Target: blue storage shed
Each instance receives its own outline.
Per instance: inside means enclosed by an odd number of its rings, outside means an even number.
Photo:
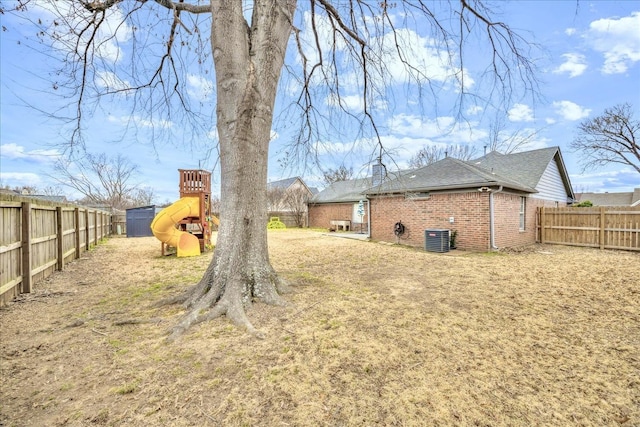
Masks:
[[[131,208],[126,210],[126,225],[127,237],[142,237],[153,236],[150,226],[154,218],[161,208],[158,208],[154,205],[141,207]]]

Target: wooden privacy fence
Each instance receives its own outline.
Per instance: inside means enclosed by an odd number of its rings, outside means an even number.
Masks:
[[[582,207],[550,208],[540,207],[538,211],[538,242],[545,243],[593,247],[604,249],[616,249],[640,251],[640,207]]]
[[[0,201],[0,307],[20,294],[31,292],[33,285],[58,270],[62,270],[67,262],[80,257],[81,253],[89,249],[101,239],[110,234],[111,213],[99,209],[49,203],[35,199],[13,200],[9,197]]]

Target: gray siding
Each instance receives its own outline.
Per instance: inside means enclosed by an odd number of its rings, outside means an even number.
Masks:
[[[540,179],[536,188],[539,192],[530,196],[533,198],[555,201],[562,203],[566,203],[568,198],[567,194],[568,194],[561,177],[557,162],[553,159],[548,165]]]

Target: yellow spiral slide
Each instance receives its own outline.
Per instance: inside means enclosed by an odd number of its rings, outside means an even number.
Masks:
[[[176,224],[183,219],[187,217],[199,217],[199,204],[200,202],[198,197],[183,197],[169,206],[160,211],[155,217],[150,226],[152,232],[157,239],[171,246],[176,248],[178,257],[187,257],[200,255],[200,244],[197,237],[189,233],[176,228]]]

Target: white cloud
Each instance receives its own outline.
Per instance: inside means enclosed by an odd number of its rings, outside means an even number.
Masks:
[[[348,109],[361,111],[364,107],[364,101],[362,95],[344,95],[339,97],[335,94],[332,93],[330,96],[328,96],[325,102],[329,105],[335,107],[340,105],[341,106]]]
[[[630,16],[619,18],[605,18],[594,21],[590,25],[589,31],[586,36],[592,44],[594,49],[602,53],[604,57],[604,63],[602,69],[603,74],[617,74],[626,72],[631,67],[640,60],[640,12],[633,12]]]
[[[34,173],[12,172],[0,172],[0,183],[4,186],[12,187],[31,186],[38,187],[42,182],[40,176]]]
[[[562,55],[565,60],[566,61],[553,71],[553,72],[557,74],[568,73],[570,78],[576,77],[584,73],[587,68],[585,56],[581,54],[571,53],[567,53]]]
[[[637,180],[637,171],[630,168],[620,168],[616,166],[614,170],[602,171],[593,171],[578,173],[571,173],[571,179],[575,192],[631,192],[638,187]]]
[[[125,126],[132,125],[148,128],[160,128],[167,129],[173,127],[173,122],[168,120],[150,120],[137,115],[127,116],[119,116],[109,115],[107,119],[110,122],[120,124]]]
[[[212,101],[214,93],[215,93],[214,88],[215,87],[214,82],[203,77],[198,75],[189,74],[187,77],[187,91],[190,96],[199,101]]]
[[[382,35],[370,38],[369,44],[375,52],[375,58],[369,58],[369,84],[374,87],[382,87],[386,85],[422,84],[438,82],[448,89],[458,90],[463,77],[465,86],[469,88],[474,85],[474,81],[467,71],[454,66],[456,59],[446,47],[433,38],[423,37],[414,31],[406,28],[397,28],[395,32],[389,31]],[[333,73],[328,67],[332,56],[331,52],[335,52],[335,59],[340,72],[339,77],[343,90],[348,93],[355,93],[362,85],[363,76],[358,70],[354,71],[352,53],[340,36],[333,46],[333,27],[325,16],[315,16],[315,25],[316,37],[312,26],[310,13],[306,12],[303,19],[304,23],[300,39],[301,48],[307,60],[308,71],[319,62],[319,49],[324,54],[323,73],[316,69],[314,84],[321,85],[324,78],[333,79]],[[302,65],[302,59],[298,53],[297,62]],[[416,77],[416,70],[420,70],[421,75]],[[403,53],[401,58],[398,49]]]
[[[477,115],[481,113],[484,110],[483,107],[479,106],[472,106],[467,109],[466,112],[467,115]]]
[[[121,80],[115,73],[108,71],[98,71],[96,76],[96,80],[99,87],[106,89],[110,91],[114,91],[125,90],[130,88],[130,83],[125,80]]]
[[[121,59],[123,54],[119,44],[129,41],[132,35],[132,28],[124,20],[124,15],[120,7],[111,7],[105,12],[104,19],[94,35],[91,26],[88,31],[82,31],[94,18],[91,12],[84,8],[80,2],[33,2],[30,12],[38,15],[43,23],[51,28],[51,33],[56,32],[52,40],[56,48],[69,52],[75,45],[77,34],[82,33],[83,42],[87,42],[92,37],[95,47],[94,54],[103,60],[115,63]],[[61,20],[71,27],[73,31],[62,31],[53,23]]]
[[[533,109],[527,105],[518,103],[513,106],[508,112],[508,117],[511,122],[529,122],[534,121]]]
[[[487,131],[478,128],[478,122],[457,122],[454,117],[444,116],[431,120],[423,118],[419,116],[403,114],[399,114],[394,116],[389,120],[388,125],[390,132],[397,136],[433,140],[437,142],[442,142],[447,145],[456,144],[465,144],[477,141],[487,136]]]
[[[574,34],[578,31],[574,28],[568,28],[565,30],[565,34],[569,36],[575,35]]]
[[[397,114],[390,118],[388,125],[391,133],[406,136],[428,138],[439,136],[451,131],[456,119],[452,117],[440,117],[434,120],[425,119],[419,116],[407,114]]]
[[[563,117],[566,120],[574,121],[579,120],[585,118],[590,114],[591,110],[582,107],[570,101],[562,100],[564,101],[557,101],[552,104],[555,109],[556,113]]]
[[[61,155],[56,149],[40,150],[42,149],[30,150],[26,150],[23,146],[13,143],[9,143],[0,145],[0,157],[10,160],[21,160],[40,163],[50,162],[55,160]]]
[[[409,29],[404,28],[386,34],[379,42],[384,53],[381,61],[387,66],[387,71],[391,76],[393,81],[400,84],[411,81],[409,69],[398,56],[397,45],[403,52],[403,59],[421,71],[430,81],[447,82],[459,83],[454,79],[462,79],[463,70],[452,66],[452,59],[450,53],[434,39],[420,36],[416,32]],[[464,73],[465,87],[473,87],[474,81],[468,74]]]

